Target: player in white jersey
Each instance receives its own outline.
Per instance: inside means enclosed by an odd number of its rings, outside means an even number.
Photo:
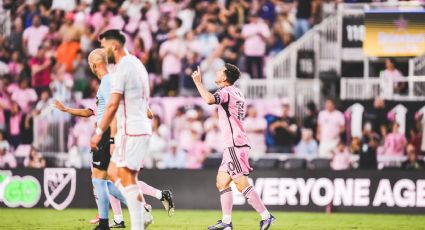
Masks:
[[[125,41],[124,35],[118,30],[108,30],[99,36],[102,46],[106,51],[109,59],[114,59],[116,64],[116,69],[111,76],[111,95],[103,118],[96,128],[96,132],[91,141],[91,147],[96,148],[98,142],[99,142],[104,131],[111,123],[116,113],[117,127],[117,133],[115,137],[115,150],[111,160],[115,163],[118,168],[118,175],[127,203],[130,214],[131,226],[132,230],[144,229],[143,217],[144,205],[143,197],[137,185],[137,175],[142,166],[143,157],[152,131],[150,120],[147,116],[149,94],[150,96],[148,74],[142,63],[135,56],[126,54],[124,47]]]

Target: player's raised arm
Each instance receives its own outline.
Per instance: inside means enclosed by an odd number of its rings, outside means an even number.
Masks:
[[[202,78],[199,66],[198,66],[197,70],[192,73],[192,78],[201,96],[204,100],[204,101],[210,105],[213,104],[215,104],[215,99],[213,95],[203,86],[202,82]]]
[[[93,110],[89,109],[80,109],[65,107],[61,101],[55,100],[53,104],[54,106],[54,107],[63,112],[65,112],[75,116],[84,117],[89,117],[94,115],[94,114]]]

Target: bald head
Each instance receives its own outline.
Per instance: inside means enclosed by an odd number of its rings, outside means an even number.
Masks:
[[[94,50],[89,54],[88,59],[89,63],[98,64],[107,64],[107,58],[105,50],[101,48],[99,48]]]
[[[94,74],[100,78],[101,76],[98,75],[102,75],[106,74],[107,68],[106,70],[107,62],[107,57],[106,53],[104,49],[99,48],[94,50],[89,54],[88,59],[88,61],[91,69]]]

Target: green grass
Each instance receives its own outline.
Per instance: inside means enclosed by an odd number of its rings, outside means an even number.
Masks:
[[[270,229],[327,229],[368,229],[395,229],[399,230],[404,229],[425,229],[425,216],[417,215],[394,215],[362,214],[335,214],[288,212],[272,212],[278,219]],[[12,209],[0,208],[0,229],[90,229],[94,227],[87,222],[96,215],[96,210],[92,209],[67,209],[63,211],[58,211],[50,209]],[[214,223],[221,215],[219,211],[188,210],[177,210],[176,214],[172,217],[167,217],[164,211],[160,210],[154,210],[153,214],[156,222],[148,229],[155,230],[201,230]],[[234,230],[243,230],[258,229],[259,216],[255,212],[235,211],[233,215]],[[128,221],[128,212],[125,212],[126,221]],[[130,229],[128,225],[126,229]]]

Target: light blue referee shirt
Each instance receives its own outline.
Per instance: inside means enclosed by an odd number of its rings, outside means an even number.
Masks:
[[[101,121],[105,112],[110,96],[110,78],[109,74],[107,74],[102,78],[96,97],[96,104],[97,108],[96,117],[97,122],[99,125]]]

